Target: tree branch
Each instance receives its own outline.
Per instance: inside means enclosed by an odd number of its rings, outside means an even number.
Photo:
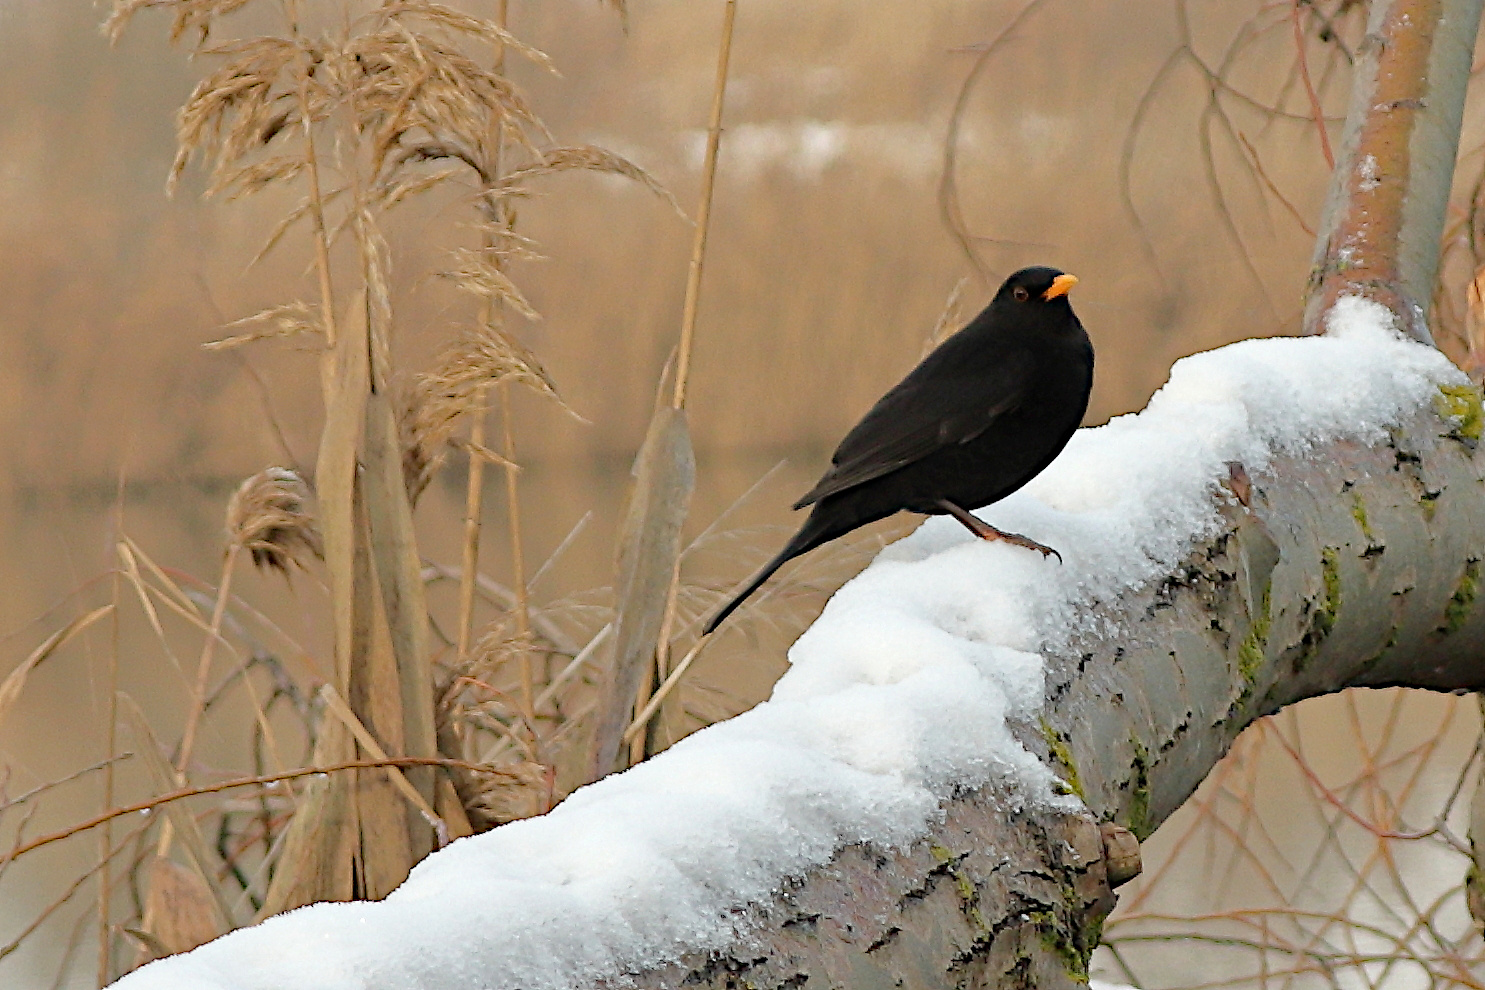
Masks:
[[[1485,610],[1472,607],[1485,543],[1485,457],[1456,420],[1422,409],[1387,442],[1371,446],[1347,442],[1276,460],[1260,474],[1233,467],[1223,530],[1198,548],[1178,572],[1100,607],[1089,634],[1048,659],[1047,702],[1042,723],[1015,726],[1021,741],[1082,792],[1086,814],[1024,809],[1011,791],[992,788],[954,798],[930,838],[896,855],[853,846],[759,912],[757,940],[725,955],[696,956],[640,977],[641,987],[779,987],[804,985],[1070,987],[1086,977],[1086,960],[1112,902],[1098,823],[1112,819],[1145,838],[1187,799],[1245,726],[1285,705],[1352,686],[1402,686],[1449,690],[1485,688]]]
[[[1355,56],[1352,97],[1340,153],[1322,217],[1303,322],[1307,333],[1321,332],[1325,312],[1344,294],[1362,294],[1396,312],[1413,338],[1432,344],[1426,317],[1438,266],[1440,236],[1451,188],[1472,54],[1481,14],[1481,0],[1372,0],[1366,35]]]

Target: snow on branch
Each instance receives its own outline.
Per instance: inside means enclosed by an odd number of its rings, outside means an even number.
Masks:
[[[1146,410],[1079,433],[1054,466],[1024,490],[985,512],[990,521],[1058,547],[1065,564],[1005,544],[976,541],[952,520],[931,519],[841,590],[790,653],[792,666],[764,705],[697,733],[651,761],[579,791],[551,813],[460,841],[426,859],[385,902],[315,904],[150,965],[121,980],[120,990],[317,990],[722,985],[782,986],[818,976],[833,984],[929,986],[960,976],[1052,986],[1077,980],[1112,900],[1099,823],[1116,820],[1143,837],[1181,803],[1245,724],[1285,703],[1354,683],[1481,688],[1485,619],[1472,608],[1485,541],[1480,396],[1437,350],[1403,339],[1379,304],[1343,299],[1325,337],[1247,341],[1180,361]]]

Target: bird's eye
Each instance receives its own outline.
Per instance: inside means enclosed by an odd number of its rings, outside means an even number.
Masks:
[[[1013,297],[1019,302],[1024,302],[1028,300],[1029,296],[1029,291],[1024,287],[1018,286],[1013,289]]]

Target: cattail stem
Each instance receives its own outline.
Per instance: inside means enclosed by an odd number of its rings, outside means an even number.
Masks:
[[[721,123],[737,0],[727,0],[716,76],[703,172],[703,183],[689,268],[672,406],[678,409],[684,406],[690,366],[706,241],[709,228],[717,159],[721,132]]]
[[[736,10],[736,0],[727,0],[725,9],[709,123],[701,191],[687,281],[680,338],[677,350],[672,408],[679,410],[684,408],[689,377],[707,238],[709,232],[727,80]],[[652,687],[665,679],[679,577],[678,559],[669,581],[666,605],[652,667],[648,675],[641,678],[639,692],[635,699],[635,710],[650,713],[635,721],[642,726],[658,711],[659,698],[650,697]],[[624,737],[630,743],[631,764],[642,761],[646,755],[648,731]]]

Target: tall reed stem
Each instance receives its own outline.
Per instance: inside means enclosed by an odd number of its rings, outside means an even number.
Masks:
[[[710,223],[728,71],[736,11],[736,0],[727,0],[709,120],[707,144],[703,167],[702,186],[692,250],[689,264],[680,338],[671,406],[678,411],[684,408],[688,384],[706,246]],[[641,678],[639,691],[635,699],[635,710],[651,712],[644,720],[648,722],[659,708],[651,697],[651,690],[665,679],[670,637],[674,621],[679,573],[678,564],[671,572],[664,615],[652,667],[648,675]],[[637,763],[647,755],[648,732],[644,731],[630,739],[631,763]]]
[[[517,632],[523,641],[528,637],[530,629],[529,603],[522,535],[515,442],[510,399],[510,384],[502,381],[499,386],[502,419],[507,503],[507,516],[512,558],[512,581],[516,597],[516,612]],[[522,710],[528,729],[534,733],[533,674],[530,650],[524,648],[520,651],[521,665]]]
[[[106,680],[107,700],[105,764],[103,768],[103,811],[112,809],[114,801],[114,758],[117,748],[118,697],[118,663],[120,643],[120,565],[116,559],[112,571],[111,588],[110,645]],[[111,822],[105,824],[100,837],[100,870],[98,890],[99,940],[97,966],[99,987],[106,986],[112,978],[112,940],[109,920],[112,895],[112,872],[108,863],[113,851]],[[115,522],[116,535],[123,532],[122,506],[122,472]]]
[[[192,704],[183,734],[180,751],[176,764],[177,774],[183,774],[192,757],[201,718],[204,712],[210,668],[221,628],[235,570],[234,566],[241,547],[240,543],[234,542],[228,546],[223,566],[222,576],[213,610],[210,626],[198,662]]]
[[[338,338],[334,307],[328,228],[325,218],[322,187],[306,83],[300,85],[299,102],[304,132],[305,154],[309,183],[309,198],[313,222],[317,278],[321,302],[321,315],[325,336],[325,356],[321,363],[323,384],[328,402],[333,375],[333,358]]]
[[[703,184],[688,274],[672,406],[678,409],[683,408],[685,402],[707,236],[709,228],[727,76],[736,10],[736,0],[727,0],[708,131],[708,138],[703,170]]]
[[[468,468],[459,610],[458,655],[461,660],[469,657],[472,643],[474,622],[473,613],[476,594],[483,500],[484,458],[473,453],[468,456]],[[470,441],[476,448],[485,445],[486,411],[486,388],[480,388],[475,395],[471,412]]]

